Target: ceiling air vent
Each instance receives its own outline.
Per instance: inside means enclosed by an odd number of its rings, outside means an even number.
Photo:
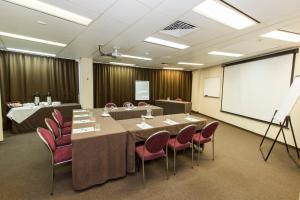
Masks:
[[[197,27],[193,25],[186,23],[182,21],[177,20],[177,21],[171,24],[166,27],[161,31],[160,32],[171,35],[176,37],[180,37],[192,32],[197,29]]]

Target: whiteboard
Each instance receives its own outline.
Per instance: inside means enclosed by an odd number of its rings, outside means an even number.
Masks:
[[[135,100],[149,100],[149,81],[136,81],[135,84]]]
[[[223,94],[222,97],[222,111],[264,121],[270,121],[272,118],[275,110],[278,110],[285,97],[288,95],[293,64],[294,53],[257,60],[249,62],[232,65],[224,67]]]
[[[288,94],[285,98],[278,110],[274,118],[277,122],[283,123],[285,119],[285,117],[289,115],[297,101],[300,95],[300,76],[299,76],[294,79],[293,83],[288,92]]]
[[[205,79],[204,86],[204,96],[215,97],[220,97],[220,79],[221,81],[220,77],[212,77],[214,78],[209,78]]]

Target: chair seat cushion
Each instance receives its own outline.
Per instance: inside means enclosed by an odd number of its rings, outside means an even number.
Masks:
[[[138,156],[139,156],[142,160],[143,156],[145,161],[150,160],[152,160],[165,156],[165,154],[164,150],[162,150],[156,153],[152,153],[146,150],[148,149],[144,148],[144,145],[143,145],[136,147],[136,150],[135,150]]]
[[[70,134],[68,135],[64,135],[56,139],[56,142],[57,146],[63,146],[71,144],[71,135]]]
[[[194,134],[193,137],[193,142],[199,145],[199,144],[203,144],[211,141],[211,138],[204,138],[201,133],[196,133],[198,134]]]
[[[69,146],[65,146],[59,147],[55,150],[54,155],[54,164],[57,164],[63,162],[68,161],[72,159],[72,147],[70,144]]]
[[[66,135],[71,134],[72,128],[70,127],[65,127],[67,128],[64,128],[60,131],[62,131],[62,135]]]
[[[64,122],[63,124],[63,128],[67,127],[71,127],[72,125],[72,121],[67,121],[69,122]]]
[[[168,142],[168,146],[172,149],[178,151],[178,150],[182,150],[190,147],[191,145],[191,143],[189,142],[185,144],[182,144],[178,142],[177,138],[171,138]]]

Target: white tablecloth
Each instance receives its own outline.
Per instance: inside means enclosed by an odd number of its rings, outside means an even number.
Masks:
[[[9,109],[11,110],[7,113],[7,117],[12,120],[13,120],[19,124],[21,123],[36,112],[40,109],[44,107],[51,107],[55,106],[60,105],[60,103],[56,103],[52,105],[30,106],[20,107]]]

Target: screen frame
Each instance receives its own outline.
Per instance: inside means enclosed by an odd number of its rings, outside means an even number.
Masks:
[[[134,88],[135,86],[134,95],[134,100],[137,101],[150,101],[150,81],[148,80],[135,80]],[[136,99],[136,83],[138,82],[148,82],[148,90],[149,96],[148,100],[140,99]]]

